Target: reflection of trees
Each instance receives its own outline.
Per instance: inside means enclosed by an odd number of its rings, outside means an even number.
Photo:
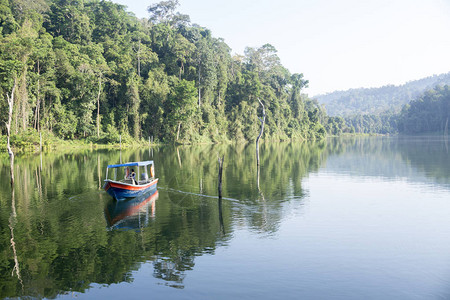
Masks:
[[[150,159],[150,150],[108,150],[47,153],[42,156],[16,156],[16,189],[14,206],[8,194],[0,193],[0,297],[52,297],[68,291],[86,291],[91,283],[108,284],[133,280],[131,272],[139,268],[140,264],[151,261],[154,267],[154,276],[175,287],[183,287],[183,281],[188,271],[194,268],[196,256],[214,252],[217,247],[226,243],[232,236],[234,219],[244,220],[257,232],[275,232],[282,215],[283,201],[297,201],[305,195],[301,185],[302,178],[319,167],[324,145],[286,144],[261,144],[260,192],[255,183],[256,165],[253,145],[220,145],[182,146],[177,150],[171,147],[154,148],[153,159],[156,163],[156,175],[160,178],[156,217],[149,220],[149,226],[137,231],[107,231],[104,215],[105,202],[110,201],[109,196],[98,189],[107,164]],[[219,204],[217,199],[199,196],[194,194],[217,195],[217,153],[227,158],[224,166],[223,187],[224,200]],[[23,293],[17,276],[11,277],[15,262],[10,239],[13,232],[17,258],[20,263],[20,274],[24,287]],[[7,158],[0,159],[0,177],[4,178],[8,176]],[[0,191],[9,190],[9,182],[0,181]],[[17,212],[14,222],[8,217],[14,207]],[[172,190],[179,190],[193,194],[178,193]],[[233,198],[239,201],[231,201],[226,198]],[[262,202],[261,193],[265,196]]]
[[[194,258],[205,253],[214,253],[217,246],[227,242],[230,236],[222,234],[225,232],[231,232],[230,208],[230,203],[222,202],[222,223],[220,212],[218,208],[217,199],[201,197],[175,192],[168,191],[166,195],[165,201],[159,201],[157,219],[163,220],[153,228],[160,233],[155,241],[155,253],[159,259],[153,262],[155,270],[155,276],[162,279],[167,278],[172,278],[179,287],[185,275],[185,271],[193,269],[194,265]],[[170,212],[168,215],[164,212]]]
[[[402,159],[409,164],[415,169],[427,177],[432,179],[439,183],[450,184],[450,175],[449,171],[450,161],[450,156],[448,152],[447,143],[444,138],[436,137],[421,137],[408,140],[400,139],[398,145],[398,150],[401,154]]]
[[[217,195],[217,164],[214,160],[218,153],[227,157],[223,172],[223,196],[239,200],[237,204],[241,209],[234,212],[233,218],[239,218],[247,220],[253,229],[271,232],[275,231],[280,220],[283,202],[289,199],[300,199],[305,195],[301,185],[302,178],[313,170],[317,170],[322,160],[322,153],[325,147],[325,143],[312,144],[298,143],[261,144],[260,169],[258,173],[253,145],[206,145],[178,147],[176,152],[169,147],[165,147],[155,156],[163,158],[163,164],[159,174],[161,185],[177,190],[196,194]],[[201,190],[195,183],[202,181]],[[182,202],[190,202],[185,195]],[[181,167],[178,162],[180,158],[183,163]],[[195,203],[199,200],[195,197],[192,201]]]
[[[6,193],[0,193],[0,297],[32,296],[37,297],[53,297],[66,291],[86,291],[92,282],[108,284],[124,281],[132,281],[131,272],[139,268],[140,263],[155,260],[155,276],[177,283],[182,281],[185,275],[185,271],[193,268],[195,256],[206,252],[212,253],[217,245],[220,230],[217,201],[193,201],[183,202],[185,206],[171,208],[171,202],[166,199],[158,218],[172,221],[159,223],[152,219],[149,227],[142,228],[140,232],[130,231],[107,231],[103,211],[105,201],[110,201],[109,196],[102,192],[98,192],[98,174],[104,173],[105,165],[120,159],[120,152],[104,150],[96,152],[82,151],[78,154],[71,153],[45,154],[41,164],[40,156],[17,157],[16,186],[20,186],[15,195],[16,203],[11,206],[11,198]],[[122,152],[122,159],[128,161],[148,159],[147,154],[132,151]],[[20,260],[20,274],[24,284],[23,294],[17,276],[11,278],[11,272]],[[229,207],[226,203],[223,207],[224,227],[229,226]],[[5,164],[1,164],[0,177],[10,170]],[[9,190],[9,183],[2,181],[0,185],[2,191]],[[8,218],[8,214],[17,207],[17,213],[14,219]],[[11,251],[11,241],[15,252]]]
[[[14,157],[12,154],[10,157],[10,163],[11,185],[11,214],[9,218],[9,227],[11,235],[10,244],[11,242],[11,248],[13,252],[14,265],[11,276],[14,276],[14,272],[19,281],[23,292],[23,282],[20,273],[20,267],[16,247],[15,239],[14,234],[14,230],[16,223],[17,216],[15,199],[14,176]]]
[[[157,278],[167,281],[169,286],[177,288],[183,288],[183,281],[185,277],[185,270],[190,270],[194,267],[193,257],[188,255],[183,256],[181,255],[175,258],[166,259],[162,258],[158,258],[153,261],[153,265],[154,269],[153,275]]]
[[[445,139],[437,136],[431,137],[377,137],[341,138],[329,139],[327,149],[328,158],[327,162],[329,169],[339,172],[344,172],[354,174],[363,174],[367,176],[398,177],[400,176],[409,178],[409,180],[417,180],[421,181],[426,177],[438,183],[446,184],[450,184],[450,176],[448,169],[450,161]]]
[[[99,246],[105,245],[104,221],[98,218],[92,203],[76,196],[95,187],[95,161],[89,152],[82,151],[78,154],[68,153],[46,154],[42,160],[40,156],[16,156],[15,173],[15,193],[10,197],[4,193],[0,193],[0,297],[13,297],[30,295],[38,297],[52,297],[61,291],[87,287],[96,264],[94,254]],[[0,177],[6,178],[6,165],[2,163],[0,170]],[[6,191],[8,182],[0,181],[0,191]],[[10,208],[13,212],[9,220],[5,218],[6,208]],[[11,277],[11,271],[14,269],[18,276],[20,271],[20,276]],[[23,292],[20,284],[23,280],[24,287]]]

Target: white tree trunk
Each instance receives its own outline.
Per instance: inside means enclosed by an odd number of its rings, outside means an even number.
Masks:
[[[178,123],[177,132],[177,136],[176,141],[180,140],[179,139],[180,130],[181,126],[181,122]]]
[[[7,132],[7,149],[9,156],[13,158],[15,156],[14,155],[11,149],[10,142],[11,127],[13,112],[14,96],[16,85],[16,81],[15,79],[14,84],[10,96],[7,92],[8,112],[8,120],[6,124]]]
[[[97,136],[99,139],[99,129],[100,125],[99,108],[99,103],[101,92],[101,77],[99,77],[99,85],[97,101]]]
[[[263,117],[261,118],[258,117],[261,123],[261,127],[260,132],[256,140],[256,150],[257,162],[257,166],[261,165],[260,164],[259,151],[259,140],[261,137],[263,133],[264,129],[265,119],[266,115],[264,106],[260,99],[258,99],[259,102],[262,107]]]
[[[16,86],[16,80],[14,80],[14,84],[10,96],[7,92],[8,112],[8,120],[6,124],[7,130],[7,149],[10,159],[10,170],[11,188],[14,189],[14,171],[13,167],[14,163],[14,154],[11,148],[10,143],[11,126],[13,113],[14,95],[15,90]]]

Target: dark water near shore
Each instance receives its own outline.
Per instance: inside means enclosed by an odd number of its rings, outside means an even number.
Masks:
[[[422,299],[450,299],[450,157],[448,141],[437,137],[374,137],[333,139],[317,143],[281,143],[261,145],[261,165],[258,176],[254,145],[211,145],[172,147],[167,146],[129,150],[63,151],[33,155],[17,155],[14,167],[15,182],[12,194],[9,182],[9,159],[5,153],[0,158],[0,298],[17,297],[55,298],[176,299]],[[117,203],[101,189],[107,164],[154,159],[156,174],[159,178],[158,191],[126,203]],[[223,201],[217,199],[218,156],[225,157],[223,179]]]

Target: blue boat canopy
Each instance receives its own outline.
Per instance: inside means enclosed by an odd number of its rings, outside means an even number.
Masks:
[[[107,168],[127,167],[138,166],[145,166],[153,164],[153,161],[144,161],[140,162],[131,162],[122,164],[108,165]]]

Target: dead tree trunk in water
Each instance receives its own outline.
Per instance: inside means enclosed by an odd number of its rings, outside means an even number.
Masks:
[[[219,198],[218,204],[219,216],[219,222],[221,231],[223,235],[225,235],[225,231],[223,218],[222,207],[222,198]]]
[[[221,159],[219,156],[218,160],[219,164],[218,184],[218,189],[219,199],[222,199],[222,177],[223,165],[224,157],[223,155]]]
[[[257,117],[259,119],[261,123],[261,127],[260,132],[256,140],[256,150],[257,162],[257,166],[261,165],[260,164],[259,153],[259,140],[261,137],[263,133],[264,129],[265,119],[266,115],[264,106],[260,99],[258,99],[259,102],[262,107],[262,111],[263,115],[262,118]]]
[[[225,231],[223,219],[222,208],[222,175],[223,167],[224,157],[223,155],[221,159],[219,156],[218,160],[219,164],[218,184],[218,190],[219,198],[218,202],[219,218],[219,222],[221,231],[223,235],[225,235]]]

